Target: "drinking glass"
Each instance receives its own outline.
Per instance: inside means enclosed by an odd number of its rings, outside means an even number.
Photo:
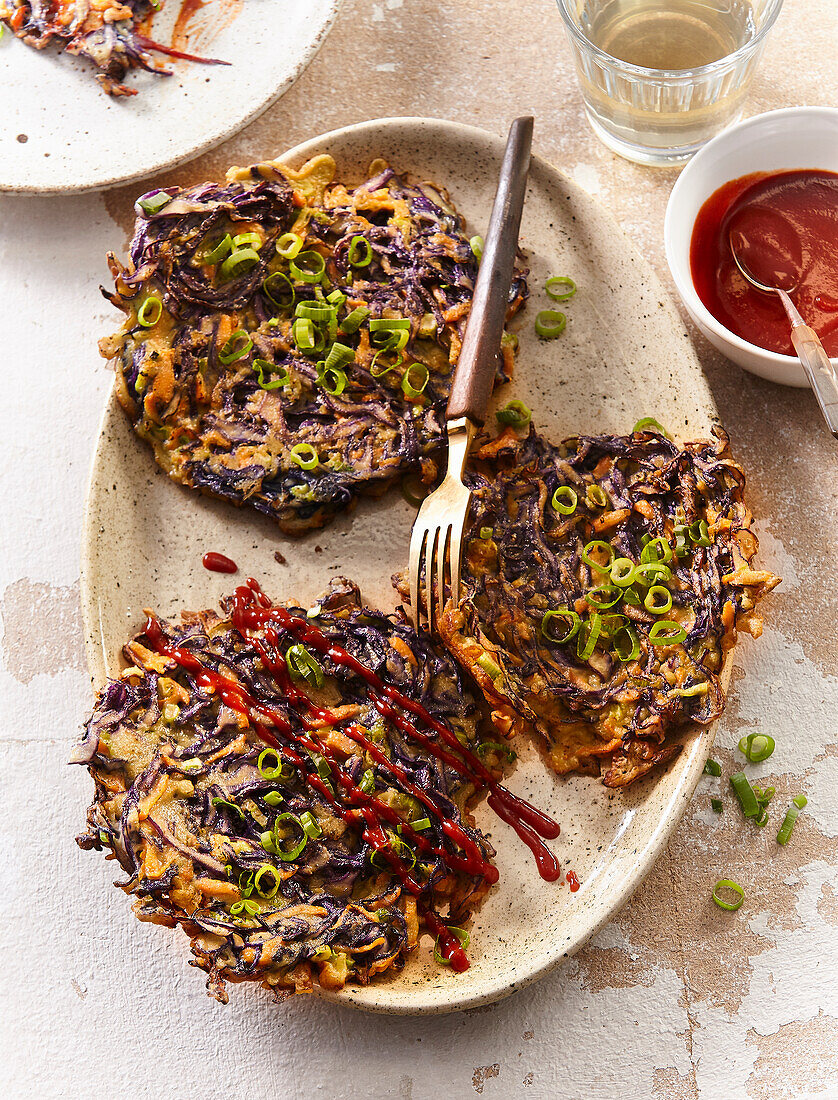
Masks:
[[[587,116],[595,133],[613,151],[633,161],[647,165],[670,166],[683,163],[716,133],[740,117],[745,99],[768,34],[781,9],[783,0],[556,0],[571,44]],[[620,60],[595,43],[603,41],[602,28],[620,26],[628,20],[635,20],[636,46],[648,56],[669,60],[670,68]],[[729,41],[734,48],[715,60],[689,68],[679,67],[715,44]],[[687,21],[672,33],[672,19]]]

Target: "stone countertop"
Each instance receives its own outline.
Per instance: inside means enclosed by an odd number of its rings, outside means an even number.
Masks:
[[[787,848],[777,849],[772,828],[756,834],[730,806],[720,818],[708,806],[717,781],[704,780],[656,868],[620,915],[559,971],[497,1006],[434,1019],[372,1017],[307,997],[275,1007],[263,992],[235,990],[226,1010],[205,997],[201,976],[187,969],[185,941],[129,919],[126,899],[108,886],[114,872],[75,848],[91,781],[64,763],[90,702],[78,608],[78,546],[91,446],[110,379],[93,346],[111,320],[96,285],[107,280],[104,249],[124,247],[136,185],[96,196],[0,199],[6,398],[0,410],[5,447],[0,572],[0,818],[3,1023],[0,1044],[8,1096],[148,1098],[331,1097],[548,1097],[560,1100],[776,1100],[838,1097],[838,661],[836,657],[838,506],[834,443],[822,429],[813,397],[745,375],[692,333],[738,459],[746,466],[765,564],[785,578],[766,606],[766,633],[757,645],[745,640],[714,752],[729,772],[742,729],[774,734],[778,751],[754,773],[776,785],[779,805],[803,789],[811,799]],[[503,133],[511,116],[531,110],[537,117],[535,151],[566,171],[610,209],[670,286],[662,245],[663,213],[676,172],[637,167],[610,154],[588,128],[554,0],[346,0],[335,28],[309,69],[279,102],[226,145],[152,182],[161,185],[220,175],[229,165],[265,158],[315,133],[367,118],[412,114],[450,118]],[[838,13],[833,0],[786,0],[747,102],[747,114],[794,104],[835,104]],[[722,913],[708,900],[712,882],[729,875],[744,885],[748,898],[737,914]]]

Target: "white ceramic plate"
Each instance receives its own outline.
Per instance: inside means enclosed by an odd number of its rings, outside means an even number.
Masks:
[[[354,514],[299,542],[283,537],[267,519],[208,500],[171,482],[156,466],[112,397],[106,409],[92,471],[83,554],[83,601],[89,662],[95,686],[120,669],[119,647],[142,623],[145,606],[166,615],[213,606],[232,581],[203,570],[200,556],[209,549],[227,553],[239,563],[241,576],[255,575],[274,598],[312,602],[330,577],[342,573],[358,581],[367,600],[385,609],[395,606],[389,576],[406,565],[412,510],[395,491],[376,501],[362,501]],[[706,436],[715,415],[712,400],[691,345],[655,274],[611,219],[585,192],[543,161],[533,160],[520,240],[529,260],[532,297],[522,319],[516,380],[498,395],[501,404],[516,395],[534,408],[536,424],[554,440],[576,432],[627,432],[640,416],[653,415],[683,438]],[[471,968],[461,976],[434,965],[428,938],[401,974],[365,988],[345,988],[335,999],[372,1010],[400,1013],[442,1012],[494,1001],[560,964],[623,904],[653,864],[694,790],[710,747],[711,732],[695,730],[671,765],[623,793],[610,791],[586,776],[562,780],[547,772],[533,749],[523,746],[510,787],[560,819],[563,833],[553,846],[565,870],[574,869],[583,887],[573,895],[566,884],[542,882],[527,848],[483,805],[476,816],[498,850],[499,881],[475,919],[470,948]],[[393,119],[360,124],[319,137],[286,153],[282,158],[295,167],[317,152],[334,155],[342,178],[358,182],[370,158],[384,156],[398,169],[446,185],[473,232],[485,231],[504,146],[503,139],[476,129],[427,119]],[[561,339],[542,343],[532,331],[535,312],[550,305],[541,288],[550,274],[571,274],[580,289],[566,307],[570,322]],[[288,559],[285,566],[274,561],[277,548]]]
[[[172,62],[173,76],[163,77],[137,70],[125,80],[139,95],[115,99],[105,94],[93,77],[94,66],[51,47],[38,52],[12,36],[7,29],[0,44],[0,191],[54,193],[69,193],[107,187],[148,176],[189,159],[234,134],[263,111],[296,80],[322,44],[338,12],[342,0],[208,0],[190,24],[197,29],[183,49],[232,62],[231,66],[208,66],[182,61]],[[181,0],[171,0],[154,22],[153,38],[169,44]]]

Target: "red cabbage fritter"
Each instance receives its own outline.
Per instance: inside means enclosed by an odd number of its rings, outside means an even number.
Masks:
[[[403,622],[361,607],[356,587],[336,580],[316,608],[274,608],[255,587],[241,587],[225,605],[226,614],[183,614],[179,625],[152,618],[124,650],[128,667],[100,693],[75,762],[87,764],[97,787],[80,847],[108,851],[122,864],[139,919],[185,929],[213,996],[226,1003],[225,982],[259,981],[280,996],[319,985],[334,990],[403,966],[423,930],[440,933],[440,923],[461,925],[496,877],[492,846],[475,827],[467,808],[478,793],[466,749],[476,749],[491,778],[500,774],[501,746],[483,740],[481,711],[450,656]],[[420,704],[439,730],[408,710],[392,695],[377,694],[334,647],[413,703]],[[245,624],[260,614],[267,617],[257,628]]]
[[[226,184],[152,192],[139,200],[130,261],[125,268],[110,256],[117,292],[107,297],[127,315],[121,331],[99,345],[117,367],[117,395],[139,435],[150,444],[160,465],[173,479],[214,496],[267,513],[292,535],[324,524],[364,493],[380,493],[400,475],[413,470],[429,482],[436,473],[435,457],[444,445],[444,411],[471,304],[478,264],[463,223],[445,195],[429,185],[413,185],[379,160],[371,165],[372,176],[353,190],[334,180],[333,158],[319,155],[297,172],[273,162],[229,171]],[[510,317],[526,296],[526,282],[519,272],[509,292]],[[514,338],[504,337],[502,377],[512,367]]]
[[[677,752],[672,733],[687,722],[709,723],[721,713],[725,701],[720,681],[723,662],[740,629],[758,637],[762,624],[754,606],[780,579],[751,565],[758,545],[743,498],[744,474],[729,456],[727,437],[679,446],[655,430],[636,431],[630,436],[581,436],[554,446],[532,430],[520,441],[511,429],[480,451],[468,477],[472,496],[463,563],[463,588],[458,608],[448,607],[440,630],[447,647],[496,705],[506,729],[513,718],[537,731],[551,766],[561,774],[576,770],[602,773],[606,787],[624,786]]]

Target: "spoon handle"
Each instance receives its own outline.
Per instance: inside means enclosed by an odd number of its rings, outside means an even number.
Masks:
[[[804,323],[791,327],[791,339],[798,356],[805,370],[828,427],[834,436],[838,439],[838,379],[835,368],[828,357],[815,331]]]

